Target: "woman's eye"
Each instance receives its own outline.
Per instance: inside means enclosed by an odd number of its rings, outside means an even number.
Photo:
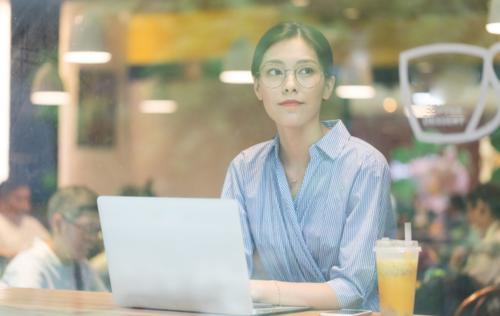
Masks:
[[[282,75],[283,71],[281,69],[277,68],[272,68],[267,71],[268,75],[273,76],[278,76]]]
[[[313,67],[303,67],[299,69],[298,74],[303,75],[311,75],[315,73],[316,71],[317,70]]]

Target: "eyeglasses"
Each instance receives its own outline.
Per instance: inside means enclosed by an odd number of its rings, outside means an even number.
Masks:
[[[301,64],[292,69],[285,68],[283,65],[274,63],[267,63],[262,66],[259,72],[260,79],[263,85],[269,88],[276,88],[282,85],[287,77],[288,71],[293,71],[296,82],[304,88],[312,88],[320,82],[323,73],[319,65],[314,63],[307,63]]]
[[[100,239],[102,235],[100,225],[91,225],[93,224],[87,225],[81,224],[74,221],[65,216],[63,216],[64,219],[69,223],[70,223],[83,232],[87,235],[90,236],[97,236],[98,239]]]

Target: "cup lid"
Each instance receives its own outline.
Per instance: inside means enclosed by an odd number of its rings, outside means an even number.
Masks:
[[[382,239],[376,241],[375,248],[416,248],[420,251],[420,247],[418,245],[418,241],[416,240],[409,240],[411,241],[386,238],[382,238]]]

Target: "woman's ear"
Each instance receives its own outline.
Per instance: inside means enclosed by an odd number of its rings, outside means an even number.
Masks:
[[[260,83],[258,79],[259,78],[254,77],[254,91],[259,101],[262,101],[262,95]]]
[[[323,94],[323,98],[324,100],[328,100],[331,96],[332,95],[335,83],[335,78],[334,76],[330,76],[330,77],[325,78],[325,84]]]

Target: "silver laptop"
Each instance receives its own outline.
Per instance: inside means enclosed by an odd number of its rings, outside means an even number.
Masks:
[[[97,200],[113,296],[116,303],[120,306],[223,314],[250,315],[286,312],[308,309],[303,307],[263,305],[254,308],[251,300],[248,273],[241,230],[238,207],[234,200],[212,199],[136,197],[101,196]]]

